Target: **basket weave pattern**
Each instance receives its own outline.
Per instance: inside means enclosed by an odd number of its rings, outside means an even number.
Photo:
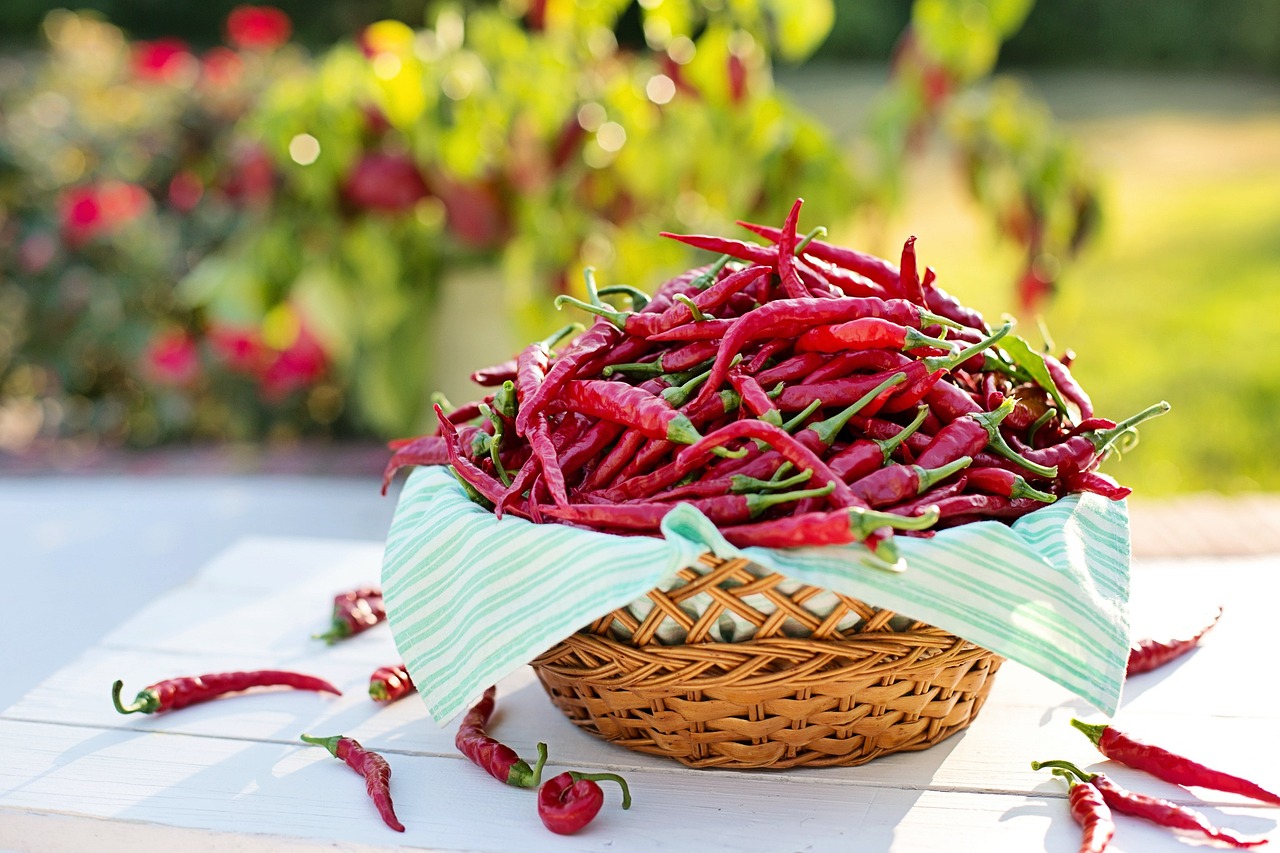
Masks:
[[[670,757],[695,768],[777,768],[857,765],[891,752],[925,749],[967,726],[980,711],[1002,660],[994,653],[924,623],[914,622],[840,594],[831,612],[815,613],[804,604],[820,598],[830,606],[831,592],[792,583],[778,573],[761,575],[744,559],[721,560],[705,554],[700,567],[683,570],[679,587],[649,592],[652,609],[640,620],[627,608],[614,611],[540,655],[532,664],[550,698],[575,724],[601,737],[640,752]],[[716,642],[708,635],[726,612],[755,626],[754,638],[743,642]],[[654,641],[664,620],[676,620],[686,637],[685,642],[666,646]],[[697,610],[687,605],[696,595],[705,606]]]

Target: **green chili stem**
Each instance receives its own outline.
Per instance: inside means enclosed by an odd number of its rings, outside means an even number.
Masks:
[[[907,377],[905,373],[900,372],[892,375],[842,411],[822,421],[811,424],[808,428],[814,431],[825,446],[830,446],[847,423],[853,417],[863,408],[881,395],[884,391],[905,381]]]
[[[506,782],[512,786],[528,788],[538,788],[543,770],[547,760],[547,744],[539,742],[536,747],[538,754],[537,760],[532,768],[522,759],[518,761],[510,768]]]
[[[730,493],[746,493],[785,488],[800,484],[810,479],[813,472],[809,468],[789,478],[764,480],[739,474],[731,476]]]
[[[797,501],[812,497],[822,497],[830,494],[835,488],[835,482],[829,482],[824,487],[780,493],[758,494],[749,494],[745,496],[751,516],[754,517],[769,508],[779,504]]]
[[[553,349],[559,342],[572,333],[581,331],[585,328],[579,323],[569,323],[548,337],[539,342],[539,346],[547,350]]]
[[[338,743],[345,736],[319,737],[302,734],[300,739],[307,743],[325,747],[335,758],[337,757]]]
[[[159,707],[159,698],[153,691],[145,690],[140,693],[133,703],[126,706],[121,703],[121,692],[123,688],[123,680],[116,680],[112,687],[112,701],[117,711],[122,714],[127,714],[139,712],[144,713],[152,713]]]
[[[940,516],[937,507],[929,506],[920,516],[906,516],[874,510],[852,507],[848,508],[850,519],[850,529],[859,539],[863,539],[875,530],[886,527],[904,530],[924,530],[934,525]]]
[[[631,804],[631,797],[629,788],[624,778],[616,774],[610,773],[598,773],[590,774],[577,771],[570,771],[570,776],[576,781],[580,780],[599,781],[612,781],[618,783],[621,787],[623,799],[622,804],[622,809],[629,809]]]
[[[1088,724],[1076,718],[1071,718],[1070,724],[1082,732],[1096,745],[1098,745],[1107,727],[1107,724]]]
[[[630,285],[618,284],[599,289],[597,294],[602,297],[611,295],[620,294],[630,297],[632,304],[632,309],[637,312],[643,310],[651,300],[650,295],[639,289]]]
[[[917,471],[919,483],[918,491],[922,494],[934,485],[966,467],[972,463],[972,456],[962,456],[940,467],[929,469],[917,465],[913,466]]]
[[[1092,780],[1094,774],[1087,773],[1074,764],[1064,760],[1052,760],[1048,761],[1031,761],[1031,768],[1034,772],[1044,768],[1050,768],[1063,770],[1073,774],[1083,781],[1087,782]]]
[[[1010,322],[1001,327],[984,339],[948,356],[934,356],[923,359],[930,372],[939,369],[952,370],[972,357],[988,349],[1012,331],[1014,324]]]
[[[813,240],[818,239],[825,238],[828,232],[826,226],[817,226],[807,233],[797,244],[795,248],[795,254],[801,254],[810,244]]]
[[[677,294],[674,298],[675,301],[685,305],[689,310],[695,322],[703,322],[714,318],[701,310],[691,298],[683,294]]]
[[[884,460],[888,460],[893,451],[919,429],[929,414],[929,409],[927,405],[922,405],[917,408],[917,413],[914,419],[894,436],[887,439],[876,439],[876,444],[881,448]]]
[[[691,282],[692,286],[700,290],[704,290],[711,286],[715,281],[719,274],[732,259],[732,256],[726,254],[719,257],[710,267]]]
[[[819,399],[813,401],[790,420],[785,422],[782,427],[788,434],[798,427],[821,406],[822,401]]]
[[[556,309],[562,309],[566,303],[589,313],[603,317],[611,322],[620,329],[625,329],[628,313],[615,310],[611,307],[600,304],[590,304],[571,296],[562,294],[555,298],[554,302]]]
[[[1105,450],[1121,436],[1143,422],[1168,412],[1172,408],[1167,401],[1160,401],[1119,423],[1113,428],[1095,433],[1090,438],[1099,452]]]

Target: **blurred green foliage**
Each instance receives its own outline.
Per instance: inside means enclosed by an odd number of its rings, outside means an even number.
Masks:
[[[516,342],[545,335],[555,294],[580,289],[584,267],[599,267],[603,283],[630,282],[647,287],[695,262],[697,255],[657,235],[663,230],[727,232],[736,217],[777,223],[797,196],[806,198],[806,219],[834,225],[858,215],[883,215],[901,200],[904,161],[932,137],[952,146],[983,209],[1025,256],[1020,288],[1028,302],[1041,298],[1089,228],[1093,178],[1045,112],[1008,81],[989,84],[1001,45],[1026,19],[1032,0],[917,0],[863,142],[852,159],[772,85],[773,61],[801,61],[819,48],[834,22],[831,0],[665,2],[512,0],[499,6],[434,4],[427,27],[380,20],[312,56],[290,41],[287,17],[259,44],[226,27],[229,44],[198,51],[175,39],[133,40],[97,17],[60,12],[45,18],[48,49],[32,60],[0,66],[0,444],[10,450],[67,437],[135,445],[182,439],[247,439],[304,434],[393,436],[426,426],[438,340],[474,337],[514,321]],[[443,281],[491,268],[503,289],[450,315],[441,310]]]

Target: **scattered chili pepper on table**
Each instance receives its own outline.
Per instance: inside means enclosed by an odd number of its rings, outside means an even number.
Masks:
[[[1105,756],[1135,769],[1142,770],[1165,781],[1182,786],[1199,787],[1240,795],[1274,805],[1280,805],[1280,796],[1246,779],[1211,768],[1161,747],[1149,744],[1107,724],[1087,724],[1073,717],[1071,724],[1085,734]]]
[[[532,768],[509,747],[495,740],[487,734],[486,728],[495,708],[496,687],[492,686],[485,691],[480,701],[465,714],[455,737],[455,746],[474,763],[500,781],[516,787],[536,788],[540,782],[542,770],[547,758],[547,745],[540,742],[537,746],[539,758]]]
[[[121,714],[138,713],[148,714],[179,709],[226,695],[259,687],[282,686],[300,690],[326,692],[341,696],[341,691],[329,682],[314,676],[285,670],[253,670],[226,672],[166,679],[144,688],[130,705],[123,705],[121,701],[123,682],[117,679],[112,688],[112,699],[115,707]]]
[[[1214,826],[1203,814],[1165,799],[1127,790],[1102,773],[1086,773],[1071,762],[1053,760],[1032,762],[1032,769],[1052,768],[1060,776],[1062,771],[1096,787],[1109,807],[1114,811],[1144,819],[1162,827],[1193,832],[1237,848],[1248,848],[1267,843],[1266,839],[1243,837],[1232,831]]]
[[[381,590],[375,587],[363,587],[338,594],[334,598],[331,627],[329,631],[314,636],[315,639],[322,639],[331,645],[340,640],[362,633],[383,621],[386,617],[386,613]]]
[[[365,780],[367,793],[387,826],[399,832],[404,832],[405,828],[395,815],[389,788],[391,769],[389,764],[380,754],[365,749],[356,740],[343,736],[315,737],[304,734],[300,737],[306,743],[323,746],[335,757],[342,760]]]
[[[1131,676],[1153,670],[1181,657],[1194,649],[1200,641],[1219,621],[1224,610],[1220,606],[1213,619],[1189,637],[1165,639],[1142,638],[1131,645],[1127,668],[1127,674]]]
[[[570,770],[553,777],[542,784],[538,792],[537,811],[544,825],[552,832],[563,835],[574,834],[591,822],[601,809],[604,797],[603,791],[597,782],[606,780],[618,782],[622,790],[622,809],[629,809],[631,804],[630,788],[622,777],[611,773],[588,774]]]
[[[1074,820],[1082,827],[1083,835],[1078,853],[1103,853],[1114,836],[1115,826],[1111,815],[1111,811],[1098,788],[1087,781],[1078,781],[1065,771],[1055,771],[1055,775],[1059,775],[1066,780],[1070,791],[1068,797],[1070,812]]]
[[[375,701],[386,704],[396,701],[415,691],[415,687],[406,667],[403,663],[379,667],[371,674],[368,690],[370,697]]]

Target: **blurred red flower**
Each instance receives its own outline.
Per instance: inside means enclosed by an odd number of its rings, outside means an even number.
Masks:
[[[226,26],[228,42],[234,46],[245,49],[271,50],[287,42],[292,32],[292,24],[290,18],[282,11],[274,7],[242,5],[234,8],[227,18]]]
[[[257,328],[217,324],[212,324],[208,331],[207,337],[215,355],[234,372],[255,375],[259,373],[266,367],[270,354]]]
[[[243,74],[244,60],[239,54],[225,47],[214,47],[204,53],[201,59],[201,79],[210,87],[216,90],[229,89],[238,84]]]
[[[191,211],[199,202],[203,195],[204,187],[199,177],[191,171],[184,170],[177,173],[170,182],[168,189],[168,197],[170,205],[177,210],[184,213]]]
[[[492,248],[500,244],[509,234],[511,226],[499,187],[492,181],[482,181],[463,183],[441,176],[435,179],[436,192],[445,206],[448,231],[464,246],[474,249]]]
[[[155,82],[172,83],[180,83],[190,80],[197,66],[196,60],[184,41],[174,38],[164,38],[153,41],[141,41],[134,44],[132,61],[134,73],[138,78]]]
[[[276,178],[275,170],[269,154],[259,145],[247,145],[239,148],[232,156],[234,172],[223,181],[223,190],[232,201],[250,205],[264,204],[270,201],[274,193]]]
[[[99,184],[72,188],[64,191],[60,200],[60,213],[63,239],[71,246],[78,246],[99,235],[115,229],[138,217],[149,207],[151,200],[147,192],[137,185],[118,181],[110,181]]]
[[[401,213],[412,209],[417,202],[429,194],[429,189],[416,164],[407,155],[370,152],[363,155],[349,172],[343,184],[343,195],[352,204],[361,209],[395,213]]]
[[[266,399],[279,399],[294,391],[310,386],[326,372],[328,364],[328,358],[319,341],[305,326],[301,325],[293,342],[285,350],[277,351],[260,376],[261,389]]]
[[[143,356],[144,374],[153,381],[163,385],[178,386],[190,385],[198,376],[200,367],[197,348],[194,340],[185,330],[170,328],[156,333],[149,342]]]

